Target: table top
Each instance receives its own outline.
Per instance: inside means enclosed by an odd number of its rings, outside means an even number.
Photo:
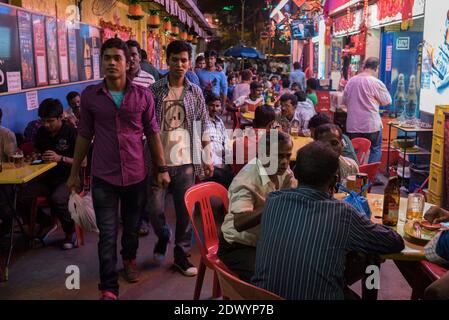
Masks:
[[[26,183],[44,173],[56,166],[57,165],[56,161],[51,163],[46,163],[38,165],[25,165],[20,168],[16,168],[10,163],[3,164],[3,169],[0,173],[0,185],[22,184]]]
[[[241,117],[246,119],[249,120],[254,120],[255,116],[255,112],[253,111],[246,111],[248,112],[241,113]]]
[[[399,123],[394,122],[390,122],[387,124],[395,128],[396,128],[405,132],[433,132],[433,128],[429,128],[413,127],[404,127],[399,124]]]
[[[313,140],[311,137],[307,137],[295,136],[297,137],[292,137],[293,144],[292,155],[290,159],[292,161],[296,161],[296,159],[297,151],[309,143],[313,142]]]

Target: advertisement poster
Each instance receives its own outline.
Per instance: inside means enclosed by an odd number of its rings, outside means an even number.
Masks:
[[[0,92],[8,92],[8,79],[15,79],[16,72],[20,72],[20,58],[19,39],[17,17],[17,10],[14,8],[0,5],[0,79]],[[16,85],[12,84],[14,89]]]
[[[342,47],[342,43],[340,39],[334,39],[332,40],[331,59],[331,71],[339,72],[341,69],[341,57]]]
[[[424,28],[424,42],[421,83],[421,97],[420,110],[434,114],[436,105],[446,105],[449,101],[449,3],[448,1],[426,1]]]
[[[21,90],[22,89],[21,84],[21,73],[19,72],[7,72],[7,78],[8,92],[16,92]]]
[[[78,81],[78,73],[77,52],[77,47],[76,30],[73,28],[68,27],[68,48],[70,77],[70,81]]]
[[[78,70],[79,80],[89,80],[93,78],[92,59],[92,39],[90,33],[90,25],[80,24],[78,35],[78,41],[79,45],[77,48],[77,55],[79,59],[78,64]]]
[[[43,86],[48,84],[47,67],[46,49],[45,32],[45,18],[41,15],[37,15],[33,14],[32,17],[33,23],[34,45],[34,51],[36,70],[36,80],[38,86]]]
[[[58,30],[58,45],[59,59],[60,79],[61,83],[65,83],[70,81],[69,72],[68,54],[67,45],[67,31],[66,22],[62,20],[58,20],[57,26]]]
[[[21,67],[22,75],[22,86],[24,89],[31,88],[36,86],[35,77],[34,56],[33,58],[32,22],[30,13],[23,11],[18,11],[17,13],[19,34],[20,50]]]
[[[59,68],[58,59],[57,36],[57,26],[56,19],[52,17],[46,17],[46,34],[47,52],[48,70],[49,84],[59,84]]]
[[[101,75],[100,74],[100,56],[101,40],[100,31],[97,27],[90,26],[90,30],[91,44],[92,44],[91,49],[92,63],[93,75],[93,79],[100,79]]]

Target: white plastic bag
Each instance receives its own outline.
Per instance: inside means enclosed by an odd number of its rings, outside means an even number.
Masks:
[[[73,192],[69,199],[68,207],[69,211],[74,222],[79,225],[82,230],[88,232],[94,232],[98,233],[99,231],[96,224],[95,212],[94,211],[90,192],[82,197],[78,193]]]

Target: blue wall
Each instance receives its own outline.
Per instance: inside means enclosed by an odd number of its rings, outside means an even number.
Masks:
[[[3,112],[2,126],[6,127],[17,133],[22,133],[29,122],[38,118],[38,109],[27,111],[26,94],[24,91],[23,93],[11,94],[0,96],[0,107],[2,108]],[[81,92],[88,86],[99,82],[99,80],[90,81],[81,83],[77,83],[55,87],[50,87],[43,89],[36,89],[38,92],[38,99],[39,103],[48,98],[52,98],[59,99],[66,108],[68,107],[66,99],[67,92],[74,91]]]

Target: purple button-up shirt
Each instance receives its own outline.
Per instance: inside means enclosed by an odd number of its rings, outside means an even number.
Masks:
[[[90,140],[94,137],[92,169],[92,175],[102,179],[113,185],[120,186],[127,186],[141,182],[145,178],[147,171],[144,161],[144,151],[142,141],[143,134],[149,136],[160,131],[156,120],[153,95],[149,89],[135,85],[127,81],[123,102],[118,110],[111,95],[105,86],[105,82],[87,87],[81,95],[81,117],[78,130],[79,135]]]

